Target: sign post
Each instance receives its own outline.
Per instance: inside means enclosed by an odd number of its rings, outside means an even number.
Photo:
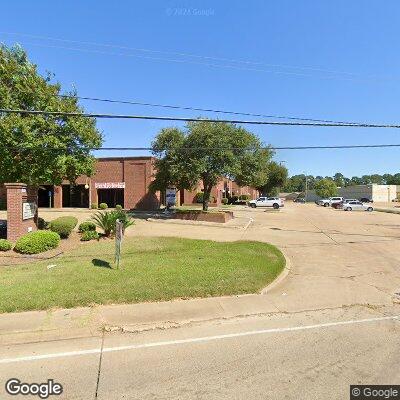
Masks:
[[[121,247],[123,235],[123,223],[121,222],[117,219],[116,221],[115,240],[115,263],[117,267],[118,270],[120,265],[121,251]]]

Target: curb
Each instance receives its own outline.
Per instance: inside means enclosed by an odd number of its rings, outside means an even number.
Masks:
[[[292,268],[292,264],[289,258],[281,251],[285,259],[285,266],[280,274],[267,286],[260,291],[260,295],[264,295],[268,293],[275,288],[281,284],[289,274]]]
[[[250,218],[246,225],[236,226],[230,226],[225,225],[222,223],[211,222],[201,221],[195,221],[185,220],[187,221],[179,220],[175,220],[171,219],[167,220],[165,219],[147,218],[146,220],[150,222],[158,223],[171,224],[179,225],[194,226],[200,226],[215,227],[229,229],[239,229],[246,230],[253,220]]]

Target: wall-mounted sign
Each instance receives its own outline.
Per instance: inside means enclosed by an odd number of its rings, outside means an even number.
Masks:
[[[25,220],[34,218],[36,211],[36,204],[33,202],[24,202],[26,203],[22,203],[22,219]]]
[[[115,189],[119,188],[124,189],[125,187],[125,182],[98,182],[96,183],[95,184],[95,188],[98,189]]]

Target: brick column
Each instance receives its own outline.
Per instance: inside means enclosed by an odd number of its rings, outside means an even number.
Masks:
[[[53,207],[56,208],[62,208],[62,200],[63,202],[62,195],[62,187],[61,185],[59,186],[54,186],[54,192]]]
[[[27,185],[22,183],[4,183],[7,191],[7,239],[11,241],[16,241],[21,236],[28,232],[37,230],[37,190],[31,188],[27,189]],[[35,204],[36,208],[34,217],[23,220],[23,203],[27,202],[31,202]]]

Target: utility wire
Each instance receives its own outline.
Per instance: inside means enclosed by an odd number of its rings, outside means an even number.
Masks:
[[[142,48],[131,47],[119,45],[101,43],[97,42],[72,40],[68,39],[59,38],[12,32],[0,32],[0,34],[25,37],[35,39],[59,42],[101,47],[110,48],[140,52],[157,54],[161,54],[207,60],[218,61],[240,64],[260,66],[265,66],[271,68],[284,68],[288,69],[309,71],[327,73],[337,75],[346,75],[355,77],[361,75],[356,73],[343,71],[336,71],[322,68],[305,66],[295,66],[278,64],[274,64],[262,62],[245,60],[241,59],[242,60],[220,57],[199,55],[195,54],[180,52],[166,51]],[[376,75],[371,77],[376,78]]]
[[[400,147],[400,144],[367,144],[365,145],[344,145],[298,146],[265,146],[260,148],[260,150],[308,150],[331,149],[350,149],[373,148],[393,148]],[[91,148],[90,151],[152,151],[153,147],[99,147],[97,148]],[[182,151],[207,150],[247,150],[252,151],[254,148],[222,147],[184,147],[177,150]],[[33,150],[37,149],[44,150],[65,150],[65,147],[61,147],[33,146],[26,147],[22,146],[17,146],[1,145],[0,148],[14,149],[19,150]],[[165,151],[168,149],[160,149],[160,151]]]
[[[213,109],[207,109],[189,106],[181,106],[165,104],[150,103],[134,101],[109,99],[92,97],[83,96],[65,95],[54,95],[62,98],[75,98],[81,100],[85,100],[102,102],[122,104],[156,107],[174,109],[178,109],[194,111],[209,112],[224,114],[227,114],[270,118],[293,120],[308,121],[318,122],[335,123],[342,124],[346,123],[349,124],[354,122],[339,121],[320,119],[316,119],[290,116],[272,115],[261,114],[251,113],[232,111]]]
[[[345,127],[368,128],[392,128],[399,129],[400,125],[392,124],[351,123],[330,123],[308,122],[263,121],[251,120],[239,120],[213,119],[186,117],[149,116],[139,115],[109,114],[82,113],[74,112],[50,111],[11,109],[0,109],[0,113],[9,114],[36,115],[74,117],[99,118],[110,119],[127,119],[150,120],[172,121],[189,122],[229,123],[236,124],[262,125],[283,126],[297,126],[320,127]]]

